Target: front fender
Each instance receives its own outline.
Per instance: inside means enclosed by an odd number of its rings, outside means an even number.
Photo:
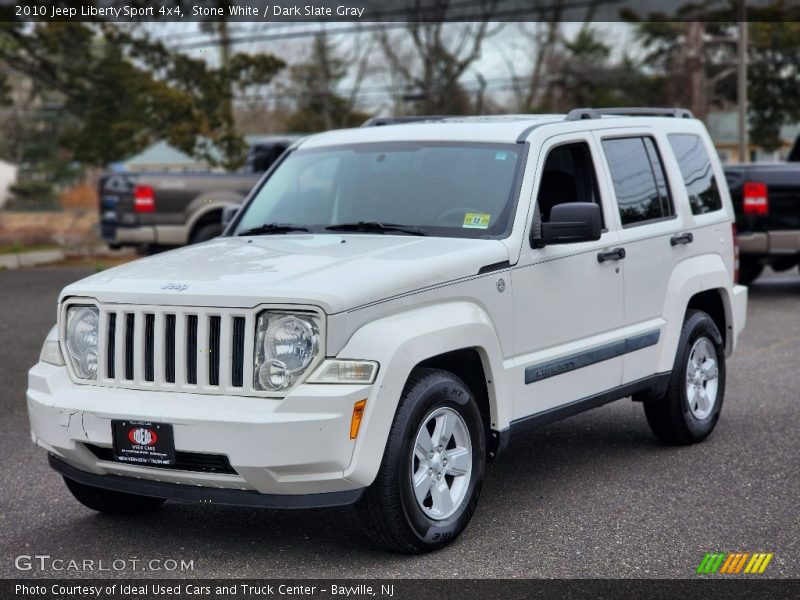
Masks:
[[[365,486],[371,484],[378,472],[399,400],[409,375],[415,366],[424,360],[443,353],[466,348],[475,348],[481,357],[486,378],[490,405],[491,425],[492,429],[506,429],[510,418],[510,400],[502,373],[502,353],[492,320],[483,308],[466,301],[454,301],[426,306],[376,320],[360,328],[337,355],[341,358],[377,360],[380,365],[380,370],[366,407],[350,467],[343,475],[352,481]]]

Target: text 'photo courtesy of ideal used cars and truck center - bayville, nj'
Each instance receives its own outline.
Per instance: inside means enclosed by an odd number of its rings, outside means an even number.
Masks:
[[[7,351],[2,360],[2,598],[327,597],[783,598],[800,597],[798,538],[800,528],[800,4],[784,1],[713,0],[702,6],[670,2],[525,3],[509,0],[355,3],[163,2],[20,3],[3,7],[0,28],[0,331]]]

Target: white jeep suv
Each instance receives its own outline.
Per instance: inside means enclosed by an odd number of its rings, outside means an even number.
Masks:
[[[27,400],[33,437],[76,498],[91,509],[118,514],[155,509],[167,499],[269,507],[319,507],[355,504],[372,539],[402,553],[424,552],[448,544],[464,529],[477,505],[487,463],[503,449],[516,425],[524,422],[544,424],[627,396],[641,402],[654,435],[666,443],[687,444],[701,441],[714,430],[723,403],[726,361],[745,322],[747,289],[737,284],[731,200],[715,150],[702,123],[681,109],[575,110],[566,115],[374,120],[362,128],[321,133],[295,144],[261,180],[219,239],[124,264],[66,287],[60,295],[57,320],[29,377]]]

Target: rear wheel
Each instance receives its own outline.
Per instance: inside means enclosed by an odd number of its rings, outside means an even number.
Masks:
[[[137,495],[104,489],[80,483],[68,478],[63,477],[65,484],[75,498],[85,506],[99,512],[111,515],[125,515],[149,512],[157,509],[164,504],[165,499]]]
[[[484,475],[486,453],[484,427],[476,401],[469,389],[459,378],[450,372],[434,369],[417,369],[410,377],[403,394],[390,433],[379,474],[356,506],[368,535],[373,541],[387,549],[412,554],[428,552],[449,544],[462,532],[471,518],[477,504]]]
[[[715,428],[722,407],[725,384],[725,357],[723,340],[712,318],[705,312],[692,310],[688,312],[684,322],[676,357],[667,391],[662,397],[646,399],[644,403],[645,414],[652,431],[661,441],[671,444],[691,444],[704,440]]]

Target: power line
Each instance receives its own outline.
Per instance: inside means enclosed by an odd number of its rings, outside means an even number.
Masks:
[[[590,9],[596,7],[597,0],[575,0],[570,3],[508,9],[499,11],[486,11],[486,3],[469,0],[461,3],[452,3],[447,7],[484,9],[484,11],[452,16],[447,22],[453,24],[470,22],[467,17],[477,18],[478,21],[508,19],[533,15],[542,16],[556,10],[564,12],[583,8]],[[323,31],[328,34],[361,33],[385,29],[407,27],[407,22],[371,22],[363,25],[351,25],[330,30],[319,27],[305,30],[273,33],[263,33],[230,37],[229,44],[234,45],[256,42],[263,42],[312,37]],[[178,43],[169,46],[175,49],[191,49],[218,45],[220,41],[209,37],[209,40]],[[408,17],[410,12],[401,9],[376,13],[372,16],[378,19],[394,16],[399,18]],[[425,12],[413,14],[421,22],[425,21]],[[606,0],[605,4],[621,4],[626,0]],[[441,15],[429,14],[430,20],[441,19]]]

